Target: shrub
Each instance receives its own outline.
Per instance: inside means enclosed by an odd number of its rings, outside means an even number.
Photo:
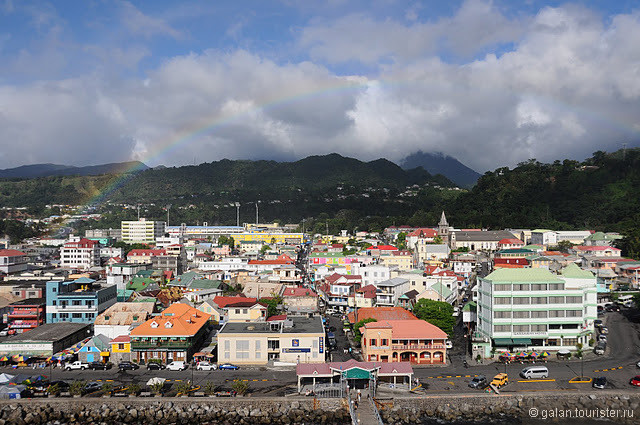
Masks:
[[[204,387],[204,391],[206,395],[212,395],[216,392],[218,385],[213,382],[210,381],[206,383]]]
[[[192,385],[191,381],[187,380],[188,381],[182,381],[176,388],[178,392],[179,395],[186,395],[192,389]]]
[[[106,382],[102,387],[103,392],[106,394],[110,394],[113,389],[113,384]]]
[[[70,385],[69,392],[73,395],[82,395],[83,392],[86,385],[86,381],[73,381]]]
[[[164,388],[164,383],[158,382],[150,386],[150,388],[154,394],[162,395]]]
[[[128,390],[129,394],[133,395],[137,395],[140,393],[141,389],[140,385],[136,384],[131,384],[128,388]]]
[[[245,395],[249,390],[249,383],[244,381],[238,380],[237,380],[233,382],[231,386],[234,391],[241,395]]]
[[[55,396],[59,395],[61,391],[60,388],[59,384],[53,384],[49,386],[47,390],[48,394],[55,395]]]

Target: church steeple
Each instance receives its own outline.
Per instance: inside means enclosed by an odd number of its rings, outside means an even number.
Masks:
[[[448,226],[448,223],[446,218],[445,213],[443,210],[442,213],[440,221],[438,225],[441,226]]]
[[[446,218],[444,211],[442,211],[442,213],[440,221],[438,225],[438,236],[442,239],[443,243],[448,244],[449,244],[449,225]]]

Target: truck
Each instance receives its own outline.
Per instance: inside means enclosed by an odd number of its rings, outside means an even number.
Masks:
[[[490,384],[491,385],[497,387],[495,388],[500,388],[503,386],[508,384],[508,375],[505,373],[498,373],[493,379]]]
[[[64,368],[65,371],[76,370],[84,370],[89,368],[89,364],[78,360],[71,363],[65,365]]]

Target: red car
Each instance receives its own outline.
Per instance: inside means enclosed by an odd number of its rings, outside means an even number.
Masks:
[[[640,386],[640,375],[637,375],[629,381],[630,384],[634,386]]]

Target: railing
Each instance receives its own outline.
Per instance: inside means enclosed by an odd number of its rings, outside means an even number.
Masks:
[[[369,401],[375,417],[377,421],[378,425],[384,425],[384,422],[383,422],[378,409],[372,396],[371,399]]]
[[[446,345],[434,344],[432,345],[392,345],[392,349],[395,350],[421,350],[425,349],[429,350],[434,349],[444,349]]]
[[[349,407],[349,411],[352,425],[359,425],[357,417],[355,410],[354,405],[352,402],[350,393],[351,392],[347,391],[347,402]]]
[[[132,342],[130,347],[134,350],[139,349],[145,349],[149,348],[156,349],[170,348],[179,349],[188,349],[191,347],[191,343],[186,341],[162,341],[158,342],[145,341],[141,342]]]

